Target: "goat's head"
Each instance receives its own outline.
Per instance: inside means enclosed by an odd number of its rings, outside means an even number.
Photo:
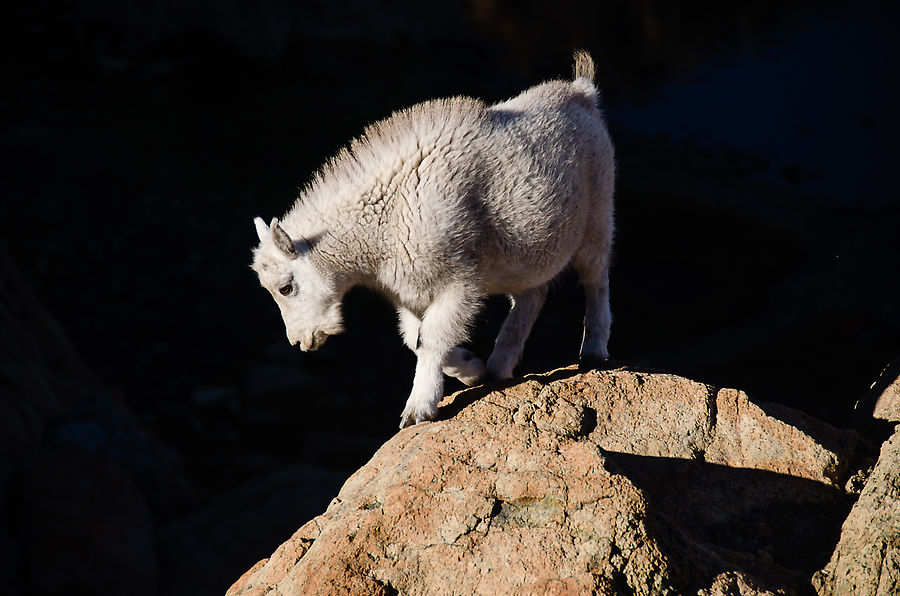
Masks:
[[[315,263],[313,245],[305,239],[292,239],[274,218],[268,227],[260,217],[254,220],[261,244],[254,250],[252,267],[258,275],[261,285],[270,292],[279,308],[285,325],[287,336],[292,345],[299,344],[302,351],[315,350],[323,344],[328,337],[342,332],[341,296],[334,278],[325,271],[324,262]]]

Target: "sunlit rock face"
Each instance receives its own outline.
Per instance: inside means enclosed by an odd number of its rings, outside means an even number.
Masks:
[[[853,497],[842,488],[855,469],[860,448],[856,433],[838,430],[790,409],[752,403],[745,394],[670,375],[623,370],[581,372],[572,367],[528,378],[514,385],[473,388],[444,399],[438,421],[405,429],[386,443],[345,485],[324,513],[305,524],[268,559],[261,561],[232,586],[229,594],[314,593],[330,589],[353,594],[518,593],[723,593],[760,594],[775,590],[799,591],[829,558]]]

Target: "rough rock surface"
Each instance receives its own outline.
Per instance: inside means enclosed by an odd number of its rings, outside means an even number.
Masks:
[[[228,594],[299,594],[333,592],[365,594],[521,593],[755,594],[808,591],[810,575],[826,563],[853,499],[842,488],[852,470],[858,444],[854,432],[836,430],[790,409],[752,404],[742,392],[718,388],[669,375],[622,370],[585,372],[563,369],[510,386],[474,388],[444,399],[440,421],[417,425],[395,435],[347,482],[325,512],[304,525],[268,559],[258,563],[233,585]]]
[[[880,443],[888,439],[894,432],[897,422],[900,422],[900,356],[887,364],[880,374],[865,393],[858,399],[854,409],[853,422],[853,427],[863,435],[876,443]]]
[[[900,430],[883,445],[880,456],[857,502],[854,506],[844,524],[840,541],[828,565],[812,579],[819,594],[828,594],[860,596],[888,596],[900,593]]]
[[[900,357],[887,366],[880,377],[873,385],[873,391],[877,392],[873,414],[875,418],[896,422],[900,422]]]

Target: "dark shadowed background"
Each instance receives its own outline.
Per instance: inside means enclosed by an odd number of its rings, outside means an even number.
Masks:
[[[25,448],[0,450],[2,580],[12,593],[61,593],[82,588],[127,593],[218,593],[326,505],[344,479],[394,433],[412,379],[413,357],[401,344],[390,305],[365,291],[353,291],[345,303],[346,332],[310,355],[289,347],[277,309],[248,266],[256,237],[251,218],[281,216],[319,165],[371,122],[425,99],[462,93],[497,102],[549,77],[570,77],[573,49],[592,52],[618,157],[617,234],[612,280],[613,331],[610,348],[616,362],[658,369],[748,391],[752,399],[783,402],[840,426],[849,426],[855,401],[900,349],[900,195],[898,191],[897,38],[900,10],[896,2],[506,1],[502,0],[330,2],[88,1],[69,3],[20,3],[3,19],[2,178],[0,185],[0,248],[14,265],[0,289],[8,301],[43,304],[68,337],[94,388],[69,400],[64,381],[54,389],[66,405],[43,410]],[[575,362],[584,302],[573,276],[563,274],[535,327],[519,372],[538,372]],[[45,383],[27,351],[12,342],[0,382],[14,416],[28,410],[29,383]],[[141,547],[109,548],[99,520],[78,531],[61,508],[72,501],[74,490],[100,519],[115,508],[115,520],[144,519],[108,537]],[[507,306],[501,298],[488,303],[471,343],[485,357]],[[54,468],[104,471],[78,471],[79,489],[50,483]],[[67,557],[62,571],[43,558]],[[77,463],[55,464],[61,451]],[[30,323],[14,332],[28,337]]]

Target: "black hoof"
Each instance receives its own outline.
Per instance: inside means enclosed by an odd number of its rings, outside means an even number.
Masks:
[[[582,370],[603,370],[609,368],[609,359],[596,356],[583,356],[579,358],[579,368]]]

